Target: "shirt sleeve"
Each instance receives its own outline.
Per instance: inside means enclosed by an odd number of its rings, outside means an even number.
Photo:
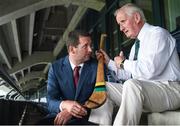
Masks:
[[[141,53],[139,57],[138,55],[138,60],[135,61],[127,60],[124,62],[124,69],[129,72],[132,73],[133,78],[137,78],[152,79],[161,74],[166,66],[173,52],[175,47],[175,42],[171,39],[173,39],[167,32],[160,30],[158,30],[153,33],[148,35],[149,36],[144,43],[146,43],[147,46],[143,45],[141,47]]]
[[[122,69],[117,68],[114,61],[112,60],[110,60],[108,66],[109,69],[115,72],[116,75],[118,79],[122,80],[126,80],[130,78],[131,78],[131,73],[128,72]]]

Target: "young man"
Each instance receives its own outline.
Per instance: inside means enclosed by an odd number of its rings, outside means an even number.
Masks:
[[[168,110],[172,110],[176,109],[180,107],[180,64],[176,48],[176,42],[174,38],[170,35],[168,31],[162,28],[157,26],[153,26],[147,23],[144,15],[142,10],[132,3],[129,3],[116,10],[115,14],[116,20],[120,27],[120,30],[129,38],[138,40],[133,46],[130,53],[129,59],[125,59],[122,51],[120,54],[114,58],[114,61],[110,60],[107,54],[102,50],[101,51],[105,58],[105,62],[109,69],[113,70],[119,78],[126,80],[123,85],[119,84],[107,83],[106,85],[109,96],[116,104],[120,106],[119,110],[114,121],[113,125],[117,126],[120,125],[134,125],[139,124],[140,118],[143,110],[150,112],[162,112]]]
[[[48,103],[48,109],[49,109],[52,121],[54,121],[54,124],[60,124],[58,125],[67,124],[85,124],[83,125],[94,124],[89,122],[88,123],[89,110],[87,109],[83,106],[86,101],[90,96],[93,91],[95,83],[97,68],[97,64],[96,60],[92,59],[91,56],[92,51],[91,44],[91,38],[89,34],[81,31],[73,31],[69,33],[69,38],[66,43],[68,54],[67,56],[56,61],[51,65],[48,76],[48,84],[47,89],[48,97],[47,95]]]

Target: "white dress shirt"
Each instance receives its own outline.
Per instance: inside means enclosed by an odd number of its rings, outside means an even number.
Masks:
[[[80,76],[84,63],[80,63],[82,64],[77,65],[80,66],[79,73]],[[73,71],[76,66],[69,60],[69,61],[72,69]]]
[[[128,79],[132,77],[133,78],[143,80],[167,81],[180,81],[180,64],[179,59],[176,48],[176,40],[170,35],[168,31],[160,27],[156,26],[149,25],[148,23],[145,23],[137,37],[140,41],[140,46],[138,54],[138,60],[133,60],[135,52],[135,46],[133,45],[131,49],[129,59],[124,61],[124,69],[118,69],[115,65],[114,61],[110,60],[108,67],[111,70],[115,71],[115,72],[119,79],[127,80]]]

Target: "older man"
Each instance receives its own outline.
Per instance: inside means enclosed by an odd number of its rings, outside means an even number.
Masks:
[[[138,124],[142,113],[142,111],[155,112],[162,112],[168,110],[172,110],[176,109],[180,107],[180,64],[176,48],[176,43],[174,38],[170,35],[168,31],[162,28],[157,26],[153,26],[147,23],[144,15],[142,10],[138,7],[131,3],[129,3],[116,10],[115,14],[116,20],[120,27],[120,29],[127,37],[133,39],[137,39],[131,50],[129,58],[125,59],[122,51],[120,54],[114,58],[114,61],[110,60],[107,54],[102,50],[101,51],[105,58],[105,62],[109,69],[113,70],[119,78],[126,80],[123,85],[119,84],[107,83],[106,85],[109,96],[116,104],[120,106],[119,110],[114,121],[114,125],[133,125]]]

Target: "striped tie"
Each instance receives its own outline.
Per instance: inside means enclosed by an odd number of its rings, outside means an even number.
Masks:
[[[134,59],[132,60],[137,60],[138,54],[140,43],[140,42],[137,38],[135,41],[135,50]]]

